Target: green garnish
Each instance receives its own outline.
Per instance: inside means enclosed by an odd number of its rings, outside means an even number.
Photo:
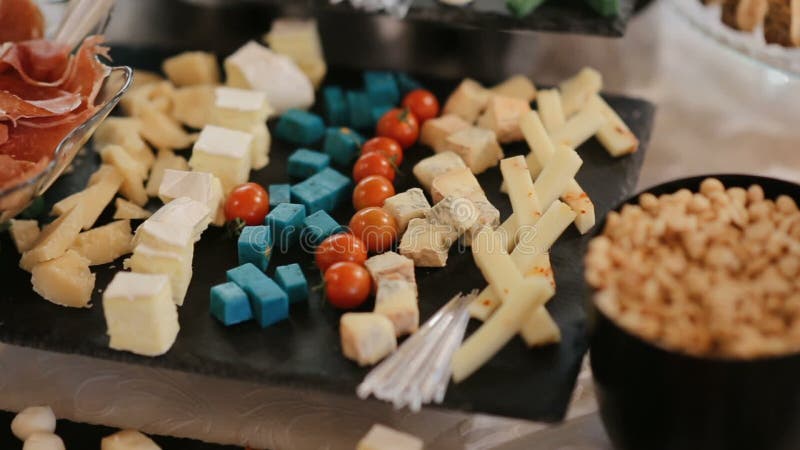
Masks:
[[[506,3],[508,9],[515,17],[519,18],[523,18],[527,16],[544,3],[545,0],[507,0]]]

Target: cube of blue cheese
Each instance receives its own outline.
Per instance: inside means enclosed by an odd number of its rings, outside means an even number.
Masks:
[[[374,365],[397,349],[397,344],[394,327],[391,321],[383,315],[372,313],[345,313],[340,320],[340,334],[342,350],[345,357],[356,362],[361,366]]]
[[[356,450],[422,450],[424,445],[423,441],[415,436],[395,430],[379,424],[375,424],[365,436],[358,443]]]
[[[365,261],[365,266],[369,272],[376,286],[384,279],[401,279],[416,285],[414,266],[414,262],[409,258],[392,251],[372,256]]]
[[[415,332],[419,326],[419,313],[416,284],[400,278],[384,277],[378,282],[374,312],[386,317],[392,322],[396,336],[401,336]]]
[[[463,197],[458,197],[448,196],[433,206],[425,215],[427,220],[436,227],[444,240],[451,243],[467,231],[471,229],[478,219],[479,213],[473,202],[467,198]]]
[[[347,177],[334,169],[330,168],[326,168],[300,183],[296,184],[291,187],[291,196],[293,201],[304,205],[308,214],[322,210],[329,212],[333,210],[341,201],[347,197],[351,186],[351,180]]]
[[[262,225],[260,226],[247,226],[243,228],[237,241],[238,259],[239,265],[251,263],[257,267],[262,271],[266,271],[272,253],[272,249],[274,244],[272,231],[270,227]]]
[[[210,314],[224,325],[228,326],[244,322],[253,319],[253,313],[247,295],[239,286],[232,282],[227,282],[212,287],[210,291]]]
[[[450,114],[445,115],[425,121],[421,128],[420,137],[420,142],[438,152],[445,151],[445,142],[448,137],[454,133],[465,129],[470,128],[471,124],[466,121],[458,115]]]
[[[199,137],[193,148],[189,163],[191,170],[212,173],[221,181],[224,194],[229,192],[235,187],[248,181],[252,161],[250,148],[254,137],[249,133],[211,125],[207,125],[201,132]]]
[[[147,274],[127,272],[118,272],[103,293],[103,307],[107,328],[107,332],[110,337],[109,346],[113,349],[127,351],[146,356],[157,356],[166,353],[174,343],[179,330],[178,316],[176,306],[173,302],[168,277],[162,274]]]
[[[394,218],[397,223],[399,232],[403,233],[407,227],[408,223],[411,219],[424,217],[426,213],[431,208],[429,203],[423,192],[420,188],[412,188],[404,192],[395,195],[386,199],[384,203],[383,208]]]
[[[341,87],[337,86],[328,86],[323,89],[323,105],[326,116],[330,125],[339,126],[343,126],[349,124],[349,116],[347,100]]]
[[[468,168],[458,154],[449,151],[445,151],[423,159],[416,164],[413,168],[413,173],[424,189],[431,191],[434,180],[439,176],[455,170]]]
[[[516,98],[507,97],[499,95],[493,95],[489,101],[486,110],[478,120],[478,126],[494,131],[498,141],[501,143],[508,143],[523,140],[523,135],[519,123],[521,115],[531,110],[529,101]]]
[[[399,103],[400,99],[400,93],[395,79],[391,72],[375,71],[367,71],[363,73],[364,85],[372,105],[395,105]]]
[[[313,151],[308,149],[300,148],[290,155],[287,162],[287,172],[289,176],[296,178],[305,179],[317,173],[330,165],[330,156],[324,153]]]
[[[490,168],[498,165],[500,160],[504,157],[503,151],[497,141],[496,135],[493,131],[476,127],[471,127],[451,134],[445,141],[444,146],[444,150],[453,152],[459,155],[474,174],[479,174]]]
[[[363,130],[373,126],[372,116],[371,112],[372,108],[369,97],[364,91],[347,91],[346,94],[347,108],[349,115],[349,125],[356,129]]]
[[[344,227],[324,211],[320,210],[307,216],[303,221],[303,228],[301,232],[301,241],[304,248],[313,248],[319,245],[323,240],[332,235],[344,231]]]
[[[413,260],[416,267],[444,267],[447,261],[449,248],[451,241],[445,239],[438,227],[425,219],[412,219],[409,223],[406,231],[402,237],[398,249],[400,254]]]
[[[228,280],[234,283],[247,293],[255,319],[262,328],[266,327],[288,318],[288,296],[273,280],[268,277],[255,266],[248,263],[227,271],[226,275]]]
[[[399,72],[394,74],[400,93],[404,96],[408,93],[414,90],[423,88],[422,84],[421,84],[415,79],[406,73]]]
[[[315,114],[296,109],[289,109],[281,116],[275,129],[275,134],[278,138],[291,143],[299,145],[310,146],[322,139],[325,129],[324,123],[320,117]]]
[[[158,190],[158,196],[165,203],[180,197],[186,197],[204,204],[210,212],[211,221],[215,225],[223,225],[225,221],[223,211],[222,213],[224,198],[222,186],[218,178],[207,172],[187,171],[168,169],[164,171],[163,178]]]
[[[300,233],[303,227],[303,222],[306,217],[306,211],[305,206],[297,204],[288,203],[284,203],[279,205],[266,216],[265,223],[271,230],[271,234],[275,243],[282,252],[295,244],[299,239]]]
[[[290,303],[298,303],[307,300],[309,292],[308,283],[299,264],[295,263],[287,265],[276,267],[274,278],[276,282],[287,295]]]
[[[339,128],[327,128],[323,145],[323,151],[330,156],[333,162],[339,166],[346,167],[353,163],[359,155],[361,147],[364,143],[364,139],[360,134],[353,130],[345,127]]]
[[[454,114],[459,116],[469,123],[474,123],[485,108],[490,96],[490,92],[479,83],[471,79],[467,78],[460,84],[447,100],[443,108],[443,114]]]

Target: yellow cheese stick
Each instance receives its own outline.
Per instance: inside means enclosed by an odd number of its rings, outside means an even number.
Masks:
[[[474,301],[470,304],[469,309],[470,316],[481,321],[486,321],[501,303],[502,299],[495,301]],[[555,287],[552,268],[550,262],[549,253],[543,253],[538,256],[535,266],[524,275],[527,276],[544,276],[550,282],[551,286]],[[486,288],[489,292],[494,293],[493,288]],[[515,267],[515,272],[519,273],[519,269]],[[498,234],[497,229],[494,233]]]
[[[472,244],[472,251],[475,262],[489,285],[493,286],[501,300],[505,301],[508,297],[512,288],[519,285],[522,281],[523,277],[511,258],[502,246],[500,235],[488,227],[484,227],[474,236]]]
[[[516,217],[512,214],[503,222],[498,227],[495,231],[501,236],[501,241],[506,251],[510,253],[516,245],[516,239],[518,227]]]
[[[566,118],[563,112],[561,95],[557,89],[540,90],[537,99],[538,111],[545,129],[549,132],[552,132],[564,125]]]
[[[598,95],[594,95],[589,101],[588,107],[596,109],[602,113],[608,122],[597,132],[596,137],[612,156],[617,157],[634,152],[638,149],[639,141],[629,128],[614,110]]]
[[[568,184],[562,196],[563,201],[569,205],[576,214],[575,225],[581,234],[587,233],[595,224],[596,219],[595,214],[595,208],[592,201],[582,188],[575,180],[571,180]]]
[[[586,67],[577,74],[571,78],[562,82],[560,86],[563,113],[568,118],[582,110],[591,97],[599,93],[602,88],[602,75],[594,69]]]
[[[560,147],[553,155],[535,181],[533,185],[542,208],[546,209],[563,194],[569,184],[574,178],[582,164],[582,160],[575,151],[567,147]]]
[[[573,116],[561,127],[550,134],[551,139],[555,145],[561,144],[569,146],[573,148],[578,148],[609,122],[599,109],[595,108],[586,108]]]
[[[465,341],[463,345],[453,355],[451,366],[454,382],[458,383],[471,375],[494,356],[501,348],[519,332],[525,320],[532,311],[544,304],[547,299],[552,296],[553,289],[547,280],[541,277],[531,277],[525,279],[515,287],[511,289],[507,299],[493,316]]]
[[[516,157],[506,158],[500,162],[501,172],[506,183],[512,208],[516,217],[517,227],[529,227],[533,226],[542,214],[540,203],[534,187],[530,172],[523,156],[514,156]]]
[[[543,124],[539,115],[536,111],[531,111],[520,115],[520,127],[526,142],[531,151],[526,158],[528,165],[531,170],[531,175],[535,179],[555,151],[555,148]]]
[[[561,335],[560,330],[555,322],[550,315],[545,307],[539,307],[529,314],[520,331],[520,335],[529,347],[539,346],[561,342]]]

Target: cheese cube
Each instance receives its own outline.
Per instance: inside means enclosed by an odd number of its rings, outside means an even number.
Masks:
[[[619,116],[599,95],[595,95],[589,101],[587,107],[598,109],[606,119],[605,125],[598,130],[596,137],[606,149],[612,157],[618,157],[637,151],[639,144],[639,140]]]
[[[172,346],[180,329],[176,307],[172,300],[169,281],[167,275],[124,272],[118,272],[103,293],[103,308],[110,340],[109,345],[112,349],[128,351],[145,356],[157,356],[166,353]]]
[[[266,226],[263,225],[259,226],[247,226],[243,228],[237,241],[238,257],[238,261],[239,265],[248,263],[252,263],[262,271],[266,271],[271,256],[273,245],[273,235],[271,229]]]
[[[133,242],[135,248],[141,245],[146,245],[154,249],[186,255],[193,255],[193,244],[195,240],[195,231],[193,227],[187,224],[180,223],[166,222],[155,220],[151,217],[140,225],[136,230]]]
[[[158,196],[158,191],[164,176],[164,172],[168,169],[186,171],[190,170],[188,162],[185,158],[169,150],[160,150],[152,167],[145,189],[148,196],[153,197]]]
[[[470,169],[466,168],[451,170],[443,174],[436,177],[433,181],[431,191],[433,202],[437,203],[447,196],[458,197],[471,197],[477,192],[482,195],[483,191],[477,179]]]
[[[209,125],[201,131],[200,136],[194,146],[189,164],[193,170],[212,173],[219,179],[226,194],[235,187],[246,182],[249,178],[249,174],[251,167],[251,158],[250,149],[253,137],[250,133]]]
[[[172,83],[177,86],[183,86],[205,84],[218,84],[220,81],[220,74],[217,60],[214,54],[208,52],[194,51],[188,51],[166,59],[162,65],[162,69]]]
[[[247,293],[256,321],[263,328],[288,318],[288,297],[275,282],[253,265],[248,263],[227,271],[227,280],[235,283]]]
[[[251,166],[254,171],[266,167],[269,163],[269,152],[271,144],[271,136],[266,123],[254,123],[249,132],[253,137],[250,150],[251,156]]]
[[[123,430],[106,437],[101,440],[101,450],[161,450],[161,448],[145,435],[135,430]]]
[[[126,198],[140,207],[147,203],[148,197],[144,185],[144,179],[146,178],[147,172],[121,147],[116,145],[110,145],[105,147],[100,151],[101,157],[104,163],[112,165],[119,171],[122,176],[121,184],[117,186],[120,193]],[[113,188],[113,193],[109,195],[110,187],[101,198],[106,201],[102,208],[110,202],[117,190]]]
[[[358,157],[362,146],[364,142],[364,138],[358,133],[346,127],[340,128],[327,128],[323,145],[323,151],[331,157],[332,161],[340,166],[346,167],[353,163]]]
[[[489,89],[492,94],[507,97],[515,98],[523,101],[529,103],[537,98],[537,91],[535,86],[529,78],[523,75],[514,75],[503,82]]]
[[[138,243],[135,248],[131,257],[124,262],[125,267],[137,273],[160,274],[168,276],[171,288],[170,290],[172,301],[179,306],[183,304],[192,276],[192,252],[182,252],[155,246],[148,245],[148,243]]]
[[[563,110],[561,96],[557,89],[550,89],[540,91],[537,98],[538,114],[540,115],[542,124],[548,133],[552,133],[565,124],[566,120]]]
[[[35,242],[34,246],[22,254],[19,265],[25,270],[30,271],[36,264],[62,256],[72,244],[75,240],[80,232],[84,220],[83,205],[79,203],[69,211],[59,217],[54,221],[44,227]]]
[[[427,120],[422,126],[420,134],[420,142],[425,145],[429,146],[437,152],[441,152],[446,151],[445,146],[446,139],[455,132],[470,128],[470,124],[459,116],[451,114]]]
[[[312,177],[311,178],[317,179],[319,183],[333,193],[337,204],[342,200],[349,197],[350,192],[349,191],[352,186],[352,180],[335,169],[329,167],[324,169]]]
[[[302,179],[307,178],[317,173],[323,169],[329,166],[331,157],[326,154],[302,148],[292,153],[289,157],[287,163],[287,172],[289,176]]]
[[[460,84],[447,100],[443,108],[443,115],[454,114],[459,116],[469,123],[474,123],[486,106],[490,96],[490,92],[477,82],[471,79],[467,78]]]
[[[413,169],[413,173],[422,186],[427,190],[431,190],[434,179],[439,176],[458,169],[466,169],[466,165],[459,155],[453,152],[445,151],[423,159],[416,164]]]
[[[385,253],[373,256],[365,261],[365,266],[369,272],[374,282],[373,285],[377,286],[383,279],[400,279],[412,284],[416,284],[413,260],[407,257],[391,251]]]
[[[120,220],[80,233],[70,248],[89,261],[91,266],[109,263],[124,255],[129,254],[132,250],[132,238],[130,220]]]
[[[213,89],[213,106],[211,110],[211,123],[218,126],[243,131],[249,131],[254,124],[266,122],[272,112],[265,93],[260,91],[220,86]]]
[[[530,106],[528,101],[516,98],[493,95],[489,101],[486,110],[477,122],[480,127],[494,131],[500,143],[508,143],[523,140],[523,135],[519,123],[521,115],[531,110]]]
[[[40,233],[40,229],[36,220],[20,220],[10,219],[10,229],[9,231],[16,248],[19,253],[23,253],[33,247]]]
[[[336,126],[343,126],[348,124],[350,119],[348,109],[348,105],[342,88],[338,86],[330,86],[323,88],[323,107],[329,124]]]
[[[358,444],[355,450],[422,450],[424,445],[422,440],[410,434],[400,432],[376,423]]]
[[[435,226],[448,247],[465,232],[473,227],[478,218],[478,211],[474,204],[468,198],[447,196],[428,210],[425,216],[429,223]]]
[[[430,205],[422,190],[418,188],[413,188],[395,195],[386,199],[382,208],[391,215],[397,223],[399,232],[403,233],[411,219],[424,217],[426,212],[430,210]]]
[[[495,167],[504,156],[503,152],[499,144],[493,131],[475,127],[471,127],[452,134],[445,140],[444,151],[452,151],[460,156],[473,173],[479,174],[491,167]]]
[[[145,170],[151,166],[155,158],[152,152],[140,135],[142,125],[140,120],[136,118],[124,117],[109,117],[100,124],[92,136],[95,148],[103,148],[109,145],[119,145],[135,159]]]
[[[349,115],[349,125],[354,128],[362,130],[370,127],[374,124],[372,116],[372,106],[368,95],[362,91],[347,91],[346,94],[347,108]]]
[[[195,141],[195,135],[191,135],[185,131],[183,127],[166,113],[159,110],[149,104],[143,104],[138,107],[137,117],[141,120],[142,125],[141,134],[143,138],[158,149],[183,149],[188,147]]]
[[[582,110],[587,103],[592,97],[600,92],[603,82],[601,74],[592,68],[587,67],[571,78],[562,82],[559,86],[561,95],[563,113],[568,118]]]
[[[172,118],[181,123],[192,128],[200,129],[211,122],[215,98],[214,96],[215,88],[211,85],[193,85],[176,89],[172,95],[172,100],[173,106],[170,112]]]
[[[159,189],[159,198],[166,203],[178,197],[186,197],[204,204],[211,210],[212,222],[216,225],[224,225],[224,215],[221,214],[224,200],[221,183],[215,176],[206,172],[192,172],[167,169],[164,173],[163,179]]]
[[[183,228],[191,228],[194,241],[200,240],[201,235],[207,228],[211,219],[211,213],[206,205],[200,202],[187,197],[179,197],[168,202],[147,220],[151,222],[160,222],[174,225]]]
[[[400,93],[395,78],[390,72],[374,71],[367,71],[363,73],[363,78],[365,89],[372,105],[397,105],[400,101]]]
[[[419,82],[407,74],[398,72],[399,73],[395,73],[395,77],[398,87],[400,91],[403,96],[412,91],[423,87]]]
[[[298,303],[307,300],[309,292],[308,287],[308,283],[298,263],[286,265],[277,267],[275,271],[275,281],[287,295],[290,303]]]
[[[402,237],[398,249],[400,254],[412,259],[416,267],[443,267],[446,265],[449,248],[449,243],[445,241],[438,227],[423,219],[412,219],[409,223],[406,231]]]
[[[324,123],[320,117],[315,114],[296,109],[290,109],[285,112],[279,120],[275,130],[275,133],[278,138],[294,144],[309,146],[319,141],[323,137],[325,130]]]
[[[375,364],[393,352],[397,347],[396,337],[393,325],[389,319],[382,315],[374,313],[346,313],[340,317],[340,333],[342,350],[345,357],[356,362],[361,366],[366,366]]]
[[[90,307],[91,296],[95,282],[95,275],[90,272],[89,267],[90,261],[72,250],[67,250],[64,254],[56,258],[34,265],[31,271],[32,275],[31,280],[34,291],[45,299],[57,305],[71,307]]]
[[[301,243],[304,248],[313,248],[319,245],[323,240],[332,235],[344,231],[344,227],[337,222],[324,211],[320,210],[309,215],[303,220],[303,228],[301,232]]]
[[[332,211],[348,194],[351,183],[350,179],[335,170],[330,168],[326,168],[313,176],[291,187],[291,196],[293,201],[304,205],[306,209],[306,213],[312,213],[321,210],[328,212]]]
[[[246,293],[232,281],[214,286],[210,290],[210,314],[224,325],[228,326],[244,322],[252,319],[253,315],[251,307]]]
[[[378,284],[374,312],[387,317],[392,323],[397,337],[415,332],[419,326],[419,311],[417,299],[417,285],[402,279],[384,278]]]
[[[269,212],[265,219],[265,224],[271,228],[272,236],[281,251],[287,249],[293,245],[298,241],[303,226],[303,222],[306,217],[306,210],[303,205],[288,203],[284,203],[279,205],[274,209]]]
[[[315,20],[278,19],[273,22],[270,32],[263,38],[273,50],[290,57],[309,78],[316,88],[320,85],[326,73],[327,69],[324,59],[319,35]]]
[[[151,216],[151,212],[122,198],[115,198],[115,211],[112,219],[145,219]]]
[[[270,209],[277,207],[281,203],[290,203],[291,191],[291,186],[288,184],[273,184],[269,186],[268,191],[270,203]]]

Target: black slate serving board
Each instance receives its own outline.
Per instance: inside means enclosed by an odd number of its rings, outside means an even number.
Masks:
[[[289,320],[263,330],[252,322],[228,328],[221,326],[208,313],[209,287],[225,281],[225,271],[237,265],[236,246],[220,228],[207,230],[195,248],[194,275],[184,306],[179,309],[181,331],[173,348],[163,357],[147,358],[108,349],[100,293],[121,266],[121,261],[95,268],[97,279],[92,309],[70,310],[46,302],[32,292],[28,274],[17,267],[19,257],[5,234],[1,238],[0,270],[3,288],[0,292],[0,341],[25,346],[229,378],[323,390],[350,396],[367,372],[341,356],[338,331],[339,312],[324,303],[315,291],[307,304],[292,306]],[[587,344],[582,279],[582,258],[586,240],[572,226],[553,248],[552,257],[558,292],[547,307],[562,330],[563,340],[560,345],[529,351],[520,339],[515,339],[482,369],[462,384],[449,386],[444,407],[536,420],[555,421],[563,419]],[[609,95],[608,100],[643,143],[637,153],[616,160],[593,139],[579,149],[585,162],[577,177],[595,203],[599,221],[608,210],[633,192],[645,154],[655,108],[645,101]],[[418,269],[421,320],[425,320],[455,294],[486,286],[469,250],[459,253],[454,245],[446,269]],[[92,150],[77,158],[72,172],[62,177],[45,196],[48,205],[83,187],[100,160]],[[295,148],[283,142],[273,141],[270,166],[252,174],[251,179],[264,185],[287,182],[286,157]],[[111,49],[116,62],[156,71],[162,59],[174,51],[122,48]],[[302,266],[311,286],[320,284],[320,276],[313,263],[313,256],[295,249],[285,254],[273,254],[268,275],[279,265],[296,262]],[[506,218],[511,211],[507,197],[498,190],[502,179],[496,167],[478,177],[488,196]],[[417,185],[410,168],[432,151],[417,145],[407,151],[395,184],[398,192]],[[361,85],[361,73],[332,70],[326,82],[353,88]],[[443,100],[458,82],[454,80],[421,79],[422,83]],[[345,225],[354,211],[347,203],[334,212],[334,217]],[[507,155],[528,153],[523,142],[505,147]],[[109,220],[114,208],[110,207],[98,223]]]

